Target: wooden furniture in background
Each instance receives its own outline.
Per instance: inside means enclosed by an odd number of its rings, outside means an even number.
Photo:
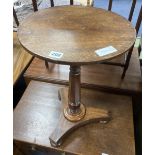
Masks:
[[[123,68],[123,72],[121,76],[121,77],[123,80],[126,74],[126,72],[129,66],[131,56],[133,51],[133,46],[128,52],[127,56],[125,53],[123,60],[122,62],[122,60],[119,62],[118,63],[116,59],[116,62],[115,59],[111,61],[104,62],[101,64],[111,65],[118,66],[122,68]],[[137,35],[141,24],[142,16],[142,7],[141,7],[138,17],[135,27]],[[128,19],[130,22],[132,19],[133,15],[136,4],[137,1],[135,0],[133,0],[132,3]],[[109,0],[109,4],[108,9],[110,12],[112,9],[112,4],[113,0]]]
[[[39,7],[38,5],[39,10],[40,9],[45,8],[46,6],[46,8],[50,6],[54,7],[53,6],[69,5],[76,5],[89,6],[93,6],[94,0],[45,0],[47,1],[42,1]]]
[[[14,27],[14,32],[16,32],[20,23],[19,22],[16,12],[13,6],[13,15],[15,22],[17,26],[17,28]],[[38,11],[38,7],[37,2],[36,0],[32,0],[32,3],[34,12],[37,11]],[[45,59],[45,65],[48,69],[48,63]],[[17,49],[15,48],[12,50],[16,52],[14,52],[15,54],[13,55],[16,55],[16,53],[20,53],[15,51]],[[16,66],[14,67],[19,68],[18,63],[14,64],[18,66]],[[18,41],[15,40],[14,42],[16,43]],[[22,59],[24,60],[24,56]],[[21,64],[22,66],[22,62],[21,60]],[[19,45],[20,44],[16,45],[19,46]],[[14,46],[16,46],[15,44]],[[16,59],[15,57],[14,59]],[[14,72],[16,72],[15,70]],[[52,3],[52,0],[51,1]]]
[[[105,91],[109,91],[113,93],[118,93],[130,95],[141,93],[142,89],[142,82],[140,69],[138,52],[137,48],[134,48],[133,53],[131,57],[130,64],[128,70],[126,74],[126,78],[122,79],[120,79],[120,77],[122,73],[122,68],[117,67],[110,65],[99,64],[87,65],[81,67],[81,86],[87,88],[96,89]],[[38,58],[34,58],[32,62],[25,72],[24,75],[25,80],[27,84],[32,80],[42,81],[52,83],[66,85],[68,85],[69,81],[69,67],[70,66],[57,64],[49,63],[49,69],[44,68],[44,61]],[[118,57],[117,63],[118,62],[120,62],[122,57]],[[116,61],[116,57],[115,60]]]
[[[20,25],[18,31],[18,36],[21,43],[29,52],[33,55],[51,62],[70,65],[69,80],[69,90],[63,89],[65,88],[59,90],[59,93],[62,105],[62,113],[60,116],[60,122],[65,122],[60,124],[58,123],[50,137],[51,146],[52,145],[56,146],[60,145],[61,141],[66,134],[76,128],[85,124],[93,122],[102,120],[107,122],[110,118],[108,111],[100,108],[91,108],[89,104],[86,110],[85,103],[81,100],[80,77],[80,69],[81,65],[92,64],[102,62],[106,60],[111,59],[120,55],[124,53],[130,49],[134,45],[135,37],[135,30],[132,26],[131,23],[114,13],[104,10],[90,7],[72,6],[62,6],[60,7],[51,8],[39,11],[33,14],[24,20]],[[102,56],[98,56],[95,52],[95,50],[106,47],[111,46],[115,47],[117,51],[113,53]],[[60,59],[56,58],[50,56],[51,51],[57,51],[63,54]]]
[[[27,53],[27,51],[23,48],[19,42],[16,31],[17,31],[17,28],[15,27],[14,26],[13,39],[13,84],[14,86],[20,77],[24,72],[29,65],[33,58],[33,56],[31,54]],[[19,21],[16,13],[14,7],[13,8],[13,15],[15,22],[18,28],[19,25]]]
[[[61,104],[57,93],[59,89],[64,86],[50,84],[42,82],[31,81],[20,101],[14,111],[14,126],[13,135],[15,143],[25,155],[30,155],[36,152],[40,152],[49,155],[55,153],[53,152],[65,153],[68,155],[98,155],[104,153],[111,155],[135,155],[134,138],[133,124],[132,101],[130,97],[119,95],[115,95],[87,89],[82,89],[82,101],[87,104],[90,104],[92,108],[100,107],[100,109],[106,109],[110,111],[112,115],[112,119],[109,123],[105,124],[103,122],[91,124],[82,127],[78,129],[73,132],[66,138],[64,142],[60,147],[56,148],[51,146],[49,139],[51,133],[59,120],[59,116],[61,115]]]
[[[15,21],[17,26],[19,26],[19,23],[17,15],[13,6],[13,13],[14,19]]]
[[[19,42],[17,35],[17,33],[15,32],[13,32],[13,84],[14,86],[16,82],[17,82],[19,78],[26,69],[32,60],[33,56],[31,54],[27,53],[27,51],[23,48]]]

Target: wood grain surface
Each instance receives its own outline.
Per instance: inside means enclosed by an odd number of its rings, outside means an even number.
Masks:
[[[23,145],[23,148],[26,148],[30,150],[41,150],[44,152],[50,152],[54,151],[61,152],[70,152],[77,155],[98,155],[102,153],[106,153],[110,155],[135,155],[134,142],[133,122],[132,109],[132,102],[130,97],[119,95],[115,95],[86,89],[82,89],[82,101],[87,104],[88,102],[93,107],[99,107],[111,111],[112,116],[112,120],[106,124],[102,123],[98,123],[90,124],[86,126],[80,128],[70,134],[65,140],[62,146],[55,148],[50,145],[49,137],[59,119],[59,106],[60,102],[58,98],[58,91],[62,86],[55,85],[42,82],[32,81],[27,88],[19,103],[14,111],[14,142]]]
[[[101,62],[108,59],[118,56],[129,50],[134,43],[136,36],[136,32],[130,22],[123,17],[112,12],[97,8],[90,7],[74,6],[59,6],[56,7],[40,10],[34,13],[23,21],[20,25],[18,31],[18,36],[21,43],[30,53],[41,58],[52,62],[64,64],[78,64],[78,65]],[[117,49],[117,52],[100,57],[95,52],[95,50],[106,47],[110,45]],[[64,54],[60,59],[52,58],[48,55],[52,51],[56,51],[61,52]]]
[[[141,92],[142,87],[142,83],[140,67],[139,63],[138,52],[136,48],[135,47],[133,53],[131,57],[131,62],[127,71],[126,76],[123,80],[120,78],[122,73],[122,68],[102,64],[90,65],[81,66],[81,86],[84,87],[103,90],[111,90],[116,92],[121,91],[121,93],[125,92],[128,93],[133,94]],[[36,58],[35,58],[30,65],[26,71],[24,75],[25,79],[26,79],[27,83],[31,80],[35,80],[53,83],[60,84],[68,84],[69,76],[69,66],[65,65],[59,65],[51,63],[49,63],[49,69],[46,69],[44,65],[44,61],[40,59]],[[125,57],[120,57],[113,59],[113,62],[123,62],[124,58]]]
[[[28,65],[32,59],[32,55],[28,53],[27,52],[21,45],[19,42],[18,38],[17,37],[17,33],[15,32],[13,32],[13,84],[15,84],[18,79]]]
[[[52,146],[57,146],[62,145],[62,144],[66,137],[67,139],[68,134],[74,131],[78,128],[88,124],[94,123],[102,121],[106,123],[107,123],[110,121],[111,117],[109,111],[106,110],[99,106],[96,106],[96,102],[94,103],[95,105],[90,104],[90,102],[84,103],[82,100],[82,105],[79,106],[82,107],[83,105],[85,112],[85,114],[83,118],[75,122],[66,119],[65,117],[66,117],[63,112],[64,112],[64,108],[68,107],[68,101],[69,103],[68,94],[68,90],[67,88],[63,88],[59,90],[59,91],[61,98],[61,104],[59,104],[60,108],[58,106],[59,112],[59,119],[57,124],[55,128],[51,134],[49,138],[50,138],[50,142]],[[74,117],[76,116],[72,114],[72,117]]]

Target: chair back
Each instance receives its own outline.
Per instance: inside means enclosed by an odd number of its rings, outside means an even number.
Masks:
[[[34,11],[38,11],[38,7],[37,2],[36,0],[32,0],[32,4],[33,4]],[[50,2],[51,7],[54,7],[54,1],[53,0],[49,0]],[[70,1],[71,1],[72,0],[70,0]]]
[[[142,5],[138,16],[138,17],[135,28],[136,30],[137,35],[138,34],[140,26],[141,26],[142,18]]]
[[[34,11],[38,11],[38,8],[36,0],[32,0],[32,4],[33,4]],[[74,5],[74,3],[75,1],[79,1],[80,2],[81,1],[82,4],[83,0],[74,0],[70,0],[70,5]],[[53,0],[49,0],[52,8],[53,6],[54,8],[54,1]],[[94,0],[86,0],[87,2],[87,6],[91,5],[90,2]]]
[[[142,6],[141,6],[138,17],[136,23],[135,27],[136,31],[136,34],[138,34],[140,26],[141,26],[142,16]],[[133,0],[132,3],[129,15],[128,20],[131,21],[132,21],[132,19],[135,8],[137,0]]]
[[[136,33],[138,34],[140,26],[141,26],[142,16],[142,5],[137,19],[137,20],[135,28],[136,29]],[[132,4],[130,10],[128,18],[129,21],[132,21],[133,16],[137,0],[132,0]],[[33,9],[34,11],[38,11],[38,9],[37,0],[32,0]],[[19,21],[17,17],[17,15],[13,6],[13,14],[15,21],[17,25],[18,27],[19,25]],[[108,11],[111,11],[112,9],[113,4],[113,0],[109,0],[108,9]],[[53,0],[49,0],[50,2],[51,7],[54,7],[54,2]],[[70,0],[70,5],[74,5],[74,1],[77,1],[75,0]],[[87,5],[90,5],[90,0],[87,0]]]
[[[15,22],[18,28],[19,25],[19,22],[16,11],[15,10],[13,6],[13,15]],[[34,11],[38,11],[38,9],[37,0],[32,0],[33,11],[36,12]],[[51,5],[52,8],[54,5],[54,4],[53,0],[49,0]]]
[[[16,25],[19,26],[19,21],[16,13],[14,7],[13,8],[13,14]]]
[[[109,0],[108,10],[111,11],[112,7],[113,0]]]
[[[137,35],[138,34],[140,26],[141,26],[142,16],[142,5],[137,19],[135,27],[136,31]],[[137,1],[138,0],[132,0],[131,8],[130,9],[128,19],[130,21],[132,21],[133,16],[135,8]],[[112,9],[113,4],[113,0],[109,0],[108,9],[108,11],[111,11]]]

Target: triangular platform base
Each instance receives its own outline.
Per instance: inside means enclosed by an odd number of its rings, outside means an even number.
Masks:
[[[62,106],[60,103],[60,108],[58,109],[61,109],[60,113],[60,117],[56,127],[55,129],[52,133],[50,137],[49,137],[51,145],[56,147],[61,145],[62,142],[64,137],[65,137],[71,132],[75,130],[75,129],[87,124],[95,122],[100,122],[106,123],[110,120],[110,116],[109,112],[105,110],[100,108],[101,107],[93,106],[93,107],[87,103],[83,103],[84,106],[85,104],[86,109],[86,113],[84,117],[84,118],[79,121],[75,122],[68,121],[64,116],[63,109],[67,106],[68,102],[68,89],[66,88],[61,88],[59,92],[59,99],[61,100]],[[94,104],[96,104],[95,102]]]

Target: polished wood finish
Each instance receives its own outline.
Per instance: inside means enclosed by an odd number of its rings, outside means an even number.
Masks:
[[[68,100],[68,106],[64,107],[64,115],[63,119],[67,118],[66,124],[62,126],[64,130],[59,130],[59,126],[55,126],[54,134],[58,131],[58,137],[51,136],[50,140],[57,146],[60,139],[71,130],[75,129],[77,125],[78,126],[105,118],[105,113],[102,117],[100,114],[102,112],[93,112],[95,109],[88,110],[87,114],[84,101],[81,105],[80,80],[80,65],[101,62],[108,59],[118,56],[122,54],[128,50],[133,46],[135,39],[135,30],[129,22],[116,14],[100,9],[88,7],[74,6],[63,6],[42,10],[37,12],[25,19],[19,27],[18,32],[18,36],[20,41],[24,48],[34,55],[46,60],[57,63],[66,64],[70,64],[69,83],[69,91],[67,96]],[[117,52],[100,57],[96,55],[95,50],[97,49],[112,45],[117,49]],[[53,58],[49,55],[51,51],[55,51],[62,52],[63,56],[59,59]],[[65,96],[61,95],[62,106],[64,102]],[[89,110],[92,114],[89,118]],[[72,122],[72,125],[69,123]],[[61,122],[65,122],[64,120]]]
[[[51,154],[55,151],[68,154],[77,155],[97,155],[102,153],[106,153],[110,155],[135,155],[134,142],[133,122],[132,105],[131,98],[126,96],[119,95],[115,95],[87,89],[82,89],[82,99],[85,104],[90,104],[92,108],[97,108],[110,110],[112,115],[112,119],[109,123],[105,124],[103,123],[105,122],[90,124],[82,127],[69,134],[61,146],[57,148],[51,146],[49,139],[50,134],[54,130],[56,125],[59,121],[60,111],[59,107],[60,103],[57,92],[63,86],[54,85],[40,82],[32,81],[27,88],[19,103],[14,111],[14,141],[18,146],[19,144],[21,149],[27,149],[33,151],[33,152],[38,151],[44,152],[47,154]]]
[[[122,17],[114,13],[101,9],[89,7],[75,6],[62,6],[60,7],[55,7],[41,10],[25,19],[19,27],[18,33],[19,39],[21,43],[28,51],[34,55],[52,62],[64,64],[87,64],[101,62],[115,57],[120,55],[129,50],[134,43],[136,36],[135,30],[132,26],[131,23]],[[95,54],[95,50],[105,47],[110,45],[114,46],[118,51],[112,54],[100,57]],[[51,50],[63,52],[63,55],[61,59],[55,59],[50,57],[49,54]]]
[[[123,80],[120,77],[122,73],[122,68],[108,65],[101,64],[91,65],[81,66],[81,86],[84,87],[88,88],[104,90],[113,92],[114,93],[118,93],[118,92],[132,95],[137,93],[141,93],[142,88],[141,71],[140,73],[139,59],[138,52],[137,48],[134,48],[133,53],[131,57],[131,62],[127,71],[126,76]],[[68,85],[69,77],[69,66],[65,65],[59,65],[51,63],[49,63],[49,69],[44,68],[44,61],[40,59],[36,58],[34,58],[34,59],[26,71],[24,75],[26,81],[27,81],[28,84],[30,80],[35,80],[53,83],[59,84]],[[123,63],[124,58],[122,57],[118,57],[118,58],[114,60],[117,62],[121,62]]]
[[[75,122],[80,120],[84,117],[86,112],[85,108],[86,107],[81,104],[81,90],[80,85],[81,81],[80,70],[81,68],[78,66],[70,66],[69,79],[69,92],[67,96],[68,97],[67,104],[68,102],[68,106],[65,107],[64,111],[64,115],[67,119],[71,121],[75,121]]]
[[[57,63],[66,64],[70,65],[69,91],[68,98],[68,106],[64,110],[64,116],[70,121],[80,121],[79,124],[83,124],[83,117],[87,118],[85,115],[85,106],[82,105],[80,99],[80,65],[101,62],[108,59],[115,57],[122,54],[128,50],[133,46],[135,39],[135,30],[129,22],[116,14],[100,9],[88,7],[74,6],[62,6],[43,10],[39,11],[23,21],[19,28],[18,32],[18,36],[20,41],[24,48],[34,55],[46,60]],[[109,46],[109,45],[114,46],[118,51],[108,55],[100,57],[96,55],[95,50],[99,48]],[[51,51],[56,51],[64,53],[60,59],[54,58],[49,55]],[[88,118],[94,120],[97,117],[95,112],[92,117]],[[86,123],[90,123],[93,121],[90,120]],[[76,128],[72,126],[73,129]],[[73,124],[76,126],[76,123]]]
[[[81,106],[79,108],[75,107],[74,108],[68,106],[69,99],[68,96],[69,95],[68,90],[67,88],[62,88],[61,91],[59,90],[61,98],[61,103],[59,106],[60,112],[58,124],[57,124],[50,137],[50,142],[52,146],[57,146],[61,145],[62,141],[64,138],[66,136],[72,131],[76,129],[89,123],[98,122],[102,121],[106,123],[110,120],[110,113],[106,110],[102,109],[101,107],[93,106],[88,102],[84,104],[77,103]],[[62,111],[64,111],[64,116],[62,112]],[[73,106],[73,102],[71,105],[72,106]],[[93,104],[97,104],[96,102]],[[69,102],[69,106],[70,106],[70,104]],[[85,106],[86,104],[87,108]],[[85,115],[86,112],[86,117]]]
[[[20,76],[25,70],[27,68],[31,61],[33,56],[30,54],[21,46],[17,37],[17,33],[15,32],[13,32],[13,84],[15,84]]]

